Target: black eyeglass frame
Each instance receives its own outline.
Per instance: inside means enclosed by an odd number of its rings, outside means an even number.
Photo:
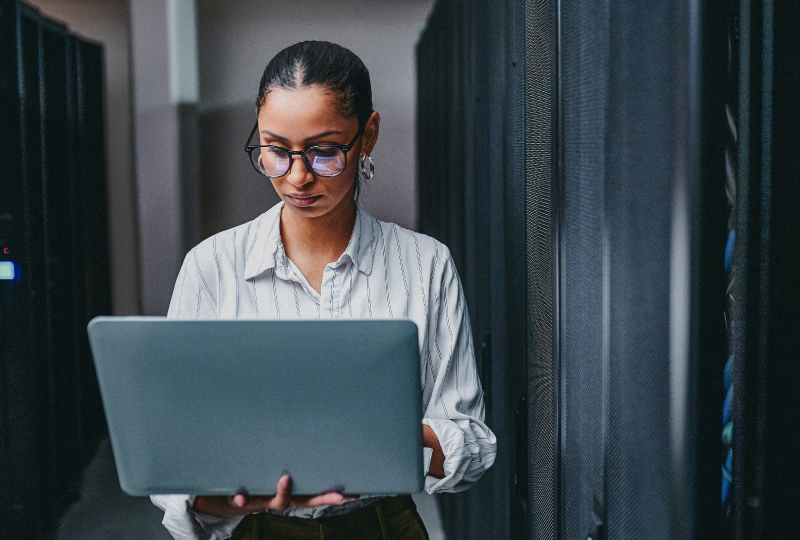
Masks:
[[[294,162],[293,156],[298,155],[302,155],[302,160],[306,166],[308,171],[317,176],[328,178],[340,175],[347,168],[347,155],[354,145],[357,140],[363,133],[363,129],[359,129],[354,137],[348,145],[339,145],[329,144],[312,146],[302,151],[292,151],[276,145],[258,145],[246,144],[244,149],[249,155],[251,164],[256,171],[263,176],[270,178],[279,178],[289,173]],[[323,175],[314,171],[306,156],[306,152],[318,148],[336,148],[342,151],[344,155],[344,166],[341,171],[331,175]],[[288,155],[291,160],[286,172],[280,175],[267,175],[263,171],[259,170],[252,158],[252,152],[257,149],[266,147],[274,148]],[[247,140],[249,144],[258,129],[258,122],[257,120]]]

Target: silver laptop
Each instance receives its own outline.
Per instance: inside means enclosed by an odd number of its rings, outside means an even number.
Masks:
[[[355,494],[416,493],[424,487],[418,327],[409,320],[172,320],[160,317],[97,317],[87,325],[121,488],[132,496],[161,493],[232,494],[242,489],[251,494],[274,494],[279,477],[285,472],[292,474],[294,494],[314,494],[337,488]]]

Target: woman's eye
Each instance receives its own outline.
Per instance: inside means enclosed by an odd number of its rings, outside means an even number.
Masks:
[[[340,151],[338,148],[332,147],[318,147],[314,149],[313,155],[325,158],[326,157],[332,157],[337,156]]]
[[[287,150],[277,147],[268,147],[268,152],[272,154],[274,154],[278,156],[284,156],[287,154]]]

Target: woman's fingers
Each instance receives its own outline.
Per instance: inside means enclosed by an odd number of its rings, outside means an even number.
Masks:
[[[227,505],[233,512],[227,512],[223,515],[239,515],[256,512],[264,511],[273,498],[268,496],[252,496],[245,493],[241,492],[234,495],[225,497],[220,496],[206,497],[209,499],[215,499],[227,503]]]
[[[306,507],[341,504],[344,500],[344,496],[337,492],[330,492],[314,496],[291,497],[291,479],[289,475],[283,475],[278,482],[275,497],[263,496],[251,496],[243,492],[227,497],[205,497],[203,499],[223,501],[230,507],[237,510],[234,514],[252,513],[272,509],[281,511],[286,510],[289,506]],[[229,511],[218,515],[229,515]]]
[[[278,480],[276,495],[269,503],[268,508],[282,511],[288,507],[292,501],[291,498],[291,479],[289,475],[284,475]]]
[[[195,510],[212,515],[239,515],[262,512],[268,509],[272,509],[281,511],[286,510],[289,506],[306,507],[341,504],[344,500],[344,496],[337,492],[330,492],[315,496],[291,497],[291,479],[289,475],[283,475],[278,482],[275,496],[251,496],[244,492],[228,496],[199,496],[195,501]]]
[[[343,495],[338,493],[329,493],[310,497],[296,497],[292,499],[292,504],[301,507],[310,507],[324,505],[331,505],[342,504],[344,500]]]
[[[282,511],[290,506],[302,507],[306,507],[341,504],[344,500],[343,494],[336,492],[330,492],[314,496],[291,497],[291,479],[289,475],[284,475],[279,479],[275,496],[268,505],[268,508]]]

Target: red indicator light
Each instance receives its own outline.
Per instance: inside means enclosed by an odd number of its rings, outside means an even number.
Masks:
[[[3,249],[3,253],[6,255],[9,255],[10,253],[10,249],[8,247],[4,247]]]

